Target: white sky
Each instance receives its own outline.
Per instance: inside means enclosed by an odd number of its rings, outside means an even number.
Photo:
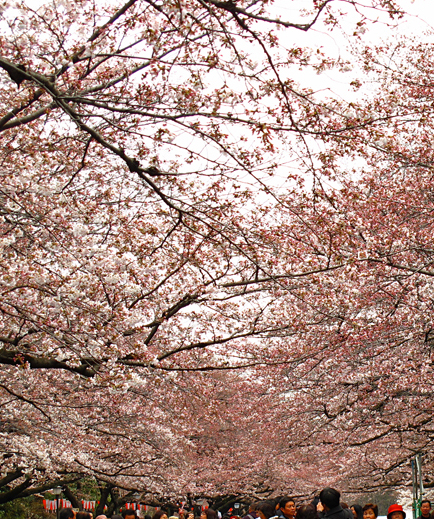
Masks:
[[[396,38],[400,36],[415,36],[422,41],[433,42],[433,36],[426,34],[434,29],[434,2],[430,0],[399,0],[400,5],[408,14],[401,20],[391,21],[388,15],[382,14],[377,10],[367,9],[360,10],[372,20],[366,27],[366,31],[362,37],[365,45],[378,44],[382,41]],[[351,39],[345,39],[339,30],[330,31],[328,27],[324,27],[321,20],[306,33],[297,29],[281,31],[278,36],[287,46],[312,47],[319,47],[330,57],[336,59],[350,59],[351,55],[348,49]],[[348,93],[348,85],[354,77],[350,75],[340,74],[334,71],[321,74],[321,82],[312,76],[311,80],[325,89],[329,89],[336,93],[345,97]],[[273,11],[286,21],[297,22],[305,22],[307,18],[301,19],[299,13],[307,4],[302,0],[274,0]],[[343,27],[346,33],[351,34],[356,28],[356,23],[360,19],[352,7],[338,1],[334,6],[340,9],[346,8],[346,15],[343,21]],[[360,4],[367,3],[362,0]]]
[[[376,10],[360,9],[372,20],[367,25],[367,30],[362,36],[362,43],[371,44],[378,44],[383,39],[389,39],[400,36],[413,35],[426,41],[432,41],[434,37],[425,35],[434,28],[434,0],[398,0],[403,9],[409,13],[403,20],[395,22],[392,28],[390,17]],[[339,30],[330,31],[322,22],[323,16],[314,27],[306,32],[295,29],[284,29],[278,32],[279,39],[288,48],[295,47],[321,48],[327,56],[335,59],[350,60],[351,56],[349,49],[351,37],[347,40]],[[369,90],[369,85],[357,92],[348,85],[355,78],[360,77],[360,70],[350,70],[346,72],[340,72],[335,69],[324,72],[319,76],[313,71],[307,68],[300,72],[297,68],[291,70],[297,82],[303,86],[307,86],[323,93],[325,97],[337,96],[347,101],[353,100]],[[300,11],[307,6],[311,6],[313,2],[304,0],[275,0],[272,9],[275,14],[285,20],[293,22],[306,22],[308,18],[300,18]],[[354,12],[354,8],[348,4],[336,1],[331,4],[336,9],[346,9],[347,13],[343,21],[343,30],[350,35],[357,28],[356,24],[360,17]],[[28,5],[34,8],[51,0],[24,0]],[[286,156],[292,156],[282,147],[278,161],[284,164]],[[202,153],[211,155],[214,151],[204,149]],[[368,0],[359,0],[359,4],[368,3]],[[239,135],[233,134],[234,140],[238,139]],[[286,168],[291,167],[291,164],[285,164]],[[283,179],[287,177],[286,170]]]

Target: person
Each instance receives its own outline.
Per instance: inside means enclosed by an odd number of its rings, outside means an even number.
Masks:
[[[395,504],[393,504],[389,507],[387,515],[387,519],[406,519],[406,514],[403,509],[401,505]]]
[[[335,489],[330,487],[325,487],[320,493],[320,502],[317,508],[319,512],[319,517],[327,519],[353,519],[353,514],[348,508],[344,510],[340,504],[340,492]]]
[[[103,514],[101,515],[99,515],[95,518],[98,519],[107,519],[107,516]]]
[[[162,510],[159,510],[155,512],[153,516],[153,519],[168,519],[167,513],[166,512]]]
[[[421,508],[420,506],[421,515],[416,519],[429,519],[431,515],[431,503],[430,501],[425,499],[421,501]]]
[[[363,506],[363,519],[376,519],[378,516],[378,506],[372,503],[368,503]]]
[[[71,508],[62,508],[59,512],[59,519],[74,519],[76,514],[74,510]]]
[[[315,493],[314,497],[311,503],[317,510],[317,506],[319,502],[319,494],[317,494]]]
[[[280,499],[279,505],[279,509],[277,513],[277,516],[283,519],[294,519],[296,514],[296,506],[294,498],[286,496]]]
[[[297,509],[296,518],[299,519],[318,519],[318,512],[316,507],[312,504],[304,504],[306,505],[302,505]]]
[[[210,508],[207,509],[202,511],[201,514],[200,518],[203,519],[218,519],[218,517],[217,512]]]
[[[256,512],[256,503],[252,503],[249,505],[248,512],[246,515],[241,518],[243,519],[257,519],[258,516]]]
[[[256,503],[256,512],[258,516],[259,519],[269,519],[273,517],[277,517],[275,514],[276,510],[274,504],[269,501],[262,501],[258,503]]]
[[[280,500],[284,497],[282,496],[278,496],[273,499],[267,500],[273,504],[275,508],[275,514],[278,515],[280,506]]]
[[[346,514],[348,519],[353,519],[353,513],[350,509],[347,503],[341,501],[340,504],[343,509],[345,514]]]
[[[137,519],[136,511],[132,509],[127,509],[122,511],[122,518],[125,519]],[[166,514],[166,519],[167,519],[167,515]]]
[[[92,514],[88,512],[82,511],[76,513],[75,519],[92,519]]]
[[[353,513],[354,517],[354,519],[363,519],[363,509],[361,505],[359,504],[355,504],[351,505],[350,509]]]

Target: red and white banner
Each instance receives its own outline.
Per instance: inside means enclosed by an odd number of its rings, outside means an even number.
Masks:
[[[81,502],[83,510],[89,511],[95,509],[97,505],[97,502],[95,501],[83,500]]]
[[[44,509],[48,511],[55,512],[57,509],[57,501],[55,500],[45,500],[44,498],[43,503]],[[59,499],[59,509],[64,508],[68,508],[72,507],[71,502],[65,499]]]
[[[126,509],[130,509],[140,511],[148,511],[149,507],[146,505],[135,503],[125,503],[125,505],[124,505]]]
[[[140,504],[133,502],[135,503],[127,503],[124,505],[126,509],[129,509],[146,512],[151,508],[147,505]],[[95,510],[100,501],[95,501],[81,500],[82,510],[90,511]],[[56,500],[48,500],[44,499],[43,502],[44,509],[49,512],[57,512],[57,504]],[[64,508],[72,508],[71,502],[65,499],[59,499],[59,509]],[[106,505],[103,509],[107,509]]]

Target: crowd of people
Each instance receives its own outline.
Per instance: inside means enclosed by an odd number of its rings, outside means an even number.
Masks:
[[[311,503],[304,503],[297,507],[295,498],[285,497],[275,500],[265,500],[250,504],[247,515],[241,517],[228,513],[223,515],[210,508],[203,510],[200,516],[195,516],[193,512],[180,509],[178,515],[168,517],[167,513],[163,510],[156,511],[152,517],[147,515],[144,519],[378,519],[378,506],[373,503],[368,503],[363,506],[356,504],[349,506],[340,500],[340,492],[330,487],[326,487],[321,492]],[[93,519],[92,514],[87,512],[76,512],[71,508],[65,508],[59,511],[59,519]],[[388,508],[387,519],[406,519],[406,514],[401,505],[393,504]],[[434,519],[434,512],[431,516],[431,504],[429,500],[423,500],[421,504],[421,514],[417,519]],[[122,515],[114,515],[110,519],[138,519],[136,511],[132,509],[122,510]],[[109,519],[104,515],[99,515],[94,519]]]
[[[264,501],[254,504],[248,512],[252,519],[364,519],[376,519],[378,516],[378,506],[373,503],[368,503],[363,506],[356,504],[349,506],[340,500],[340,492],[328,486],[310,503],[301,505],[297,507],[294,499],[290,497],[284,497],[276,504],[271,501]],[[393,504],[388,508],[387,519],[406,519],[406,514],[401,505],[397,504]],[[421,514],[420,519],[434,519]],[[430,511],[431,507],[430,502],[426,500]],[[256,518],[252,516],[252,512],[256,512]],[[242,519],[251,519],[246,517]]]

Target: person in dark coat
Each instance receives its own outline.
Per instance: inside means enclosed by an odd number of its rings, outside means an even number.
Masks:
[[[300,519],[320,519],[319,518],[316,506],[312,504],[306,504],[301,506],[297,509],[296,519]]]
[[[274,504],[269,501],[262,501],[256,504],[256,510],[259,519],[266,519],[275,518],[275,508]]]
[[[283,519],[294,519],[296,514],[296,508],[295,499],[289,496],[285,496],[280,499],[279,504],[279,508],[277,511],[277,516]]]
[[[318,505],[318,509],[320,518],[327,519],[353,519],[354,517],[352,512],[348,508],[344,510],[340,504],[340,492],[330,487],[325,487],[321,492],[319,497],[320,499],[320,504]]]

